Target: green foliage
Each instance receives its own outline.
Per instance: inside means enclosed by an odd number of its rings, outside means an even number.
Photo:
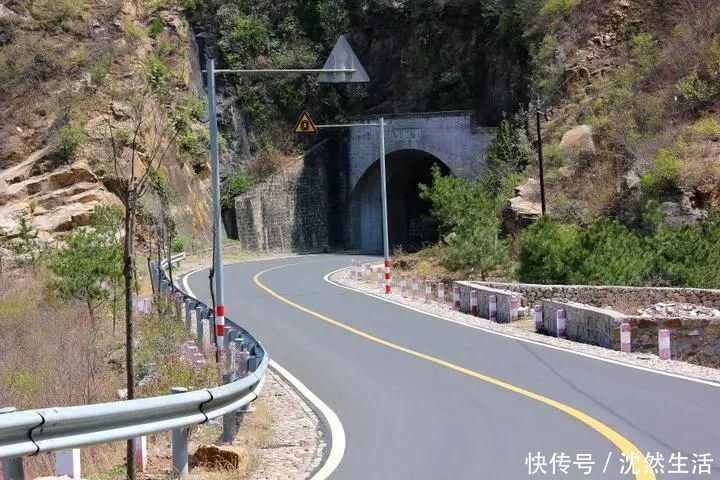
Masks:
[[[259,55],[264,55],[268,53],[269,43],[269,34],[267,26],[260,20],[249,16],[240,15],[233,20],[228,36],[219,43],[228,61],[237,66],[245,66],[252,60]]]
[[[628,285],[642,286],[648,284],[664,286],[716,288],[720,285],[720,253],[716,247],[720,237],[720,218],[712,216],[697,226],[687,226],[677,229],[662,226],[662,214],[659,203],[651,201],[646,206],[643,218],[643,228],[636,232],[614,220],[605,218],[597,220],[584,229],[574,225],[561,223],[549,217],[543,217],[524,232],[520,243],[519,266],[516,273],[520,281],[534,283]]]
[[[186,236],[178,235],[172,238],[171,247],[172,253],[179,253],[184,251],[188,247],[190,243],[190,239]]]
[[[20,214],[17,218],[19,229],[16,236],[12,239],[0,234],[0,247],[5,248],[11,252],[13,261],[16,268],[26,267],[30,266],[34,268],[41,250],[41,245],[38,236],[38,231],[33,228],[29,217]],[[2,261],[1,255],[0,261]]]
[[[565,71],[566,53],[556,36],[547,33],[538,45],[532,47],[531,52],[533,72],[533,86],[538,96],[549,102],[555,101],[562,89],[565,79]]]
[[[236,197],[248,191],[253,187],[254,183],[253,179],[245,173],[239,172],[233,175],[229,180],[224,183],[221,198],[221,203],[224,208],[232,208]]]
[[[556,20],[565,17],[577,4],[579,0],[544,0],[540,9],[540,16],[547,20]]]
[[[561,224],[550,216],[542,217],[523,233],[518,257],[519,261],[517,276],[521,281],[531,283],[569,283],[578,262],[576,254],[580,247],[580,232],[577,226],[569,224]]]
[[[54,275],[53,286],[62,298],[72,298],[82,301],[87,305],[91,318],[95,319],[95,310],[109,298],[110,293],[104,282],[112,281],[119,282],[122,270],[122,245],[119,240],[118,233],[122,219],[122,212],[117,207],[97,206],[91,214],[91,228],[76,230],[64,237],[66,246],[55,253],[49,264],[51,270]]]
[[[683,77],[678,81],[677,88],[684,99],[689,102],[702,105],[707,104],[716,98],[720,93],[720,84],[717,79],[712,80],[701,77],[697,70]]]
[[[484,182],[486,187],[492,192],[501,195],[506,194],[508,189],[519,183],[519,172],[534,161],[535,151],[529,138],[525,122],[526,114],[524,110],[520,110],[517,114],[510,118],[504,118],[495,133],[495,137],[487,153],[487,169]]]
[[[720,138],[720,121],[713,117],[706,117],[697,121],[688,128],[687,133],[691,138],[706,140],[711,140]]]
[[[162,96],[167,93],[172,74],[168,65],[162,58],[153,55],[148,58],[147,65],[147,81],[155,93]]]
[[[661,149],[653,167],[644,174],[640,183],[641,188],[647,193],[653,195],[661,195],[665,193],[676,191],[679,187],[683,167],[683,163],[677,151],[673,149]]]
[[[507,242],[499,238],[500,224],[499,214],[505,204],[505,197],[495,194],[483,182],[473,182],[453,176],[443,176],[436,164],[433,168],[433,181],[431,185],[420,185],[420,197],[432,203],[432,213],[441,223],[444,230],[451,233],[446,236],[447,246],[443,251],[443,262],[447,268],[455,270],[463,268],[471,268],[477,271],[482,278],[486,278],[488,274],[499,267],[507,264],[509,259]]]
[[[58,138],[58,144],[55,150],[55,155],[62,160],[70,160],[74,155],[77,149],[82,142],[86,140],[87,136],[83,128],[75,122],[71,122],[59,129]]]
[[[148,36],[153,39],[157,37],[161,33],[164,31],[166,26],[164,21],[160,18],[154,18],[150,23],[148,27]]]
[[[469,87],[465,76],[460,72],[454,70],[442,72],[436,81],[434,87],[434,94],[437,98],[436,103],[436,108],[440,110],[454,110],[464,108],[470,100],[471,96]]]

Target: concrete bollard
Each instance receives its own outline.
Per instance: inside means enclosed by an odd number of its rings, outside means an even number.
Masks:
[[[233,411],[223,415],[223,424],[222,441],[225,443],[232,443],[237,435],[237,415],[235,411]],[[228,384],[234,382],[236,379],[236,374],[232,372],[230,373],[223,373],[222,378],[224,384]]]
[[[456,310],[460,310],[461,306],[460,293],[460,287],[457,285],[453,285],[452,289],[453,301],[453,308]]]
[[[24,468],[23,461],[22,457],[14,457],[16,458],[5,459],[1,462],[3,470],[3,480],[24,480]]]
[[[188,462],[189,458],[188,451],[188,427],[181,427],[171,431],[172,454],[173,460],[173,475],[180,478],[186,478],[188,475]],[[184,393],[188,391],[187,388],[181,387],[171,387],[171,393],[174,394]]]
[[[208,353],[215,350],[212,344],[212,339],[210,322],[206,315],[203,316],[206,317],[202,319],[202,338],[201,345],[204,352]]]
[[[197,339],[197,343],[201,346],[203,345],[204,336],[203,325],[203,316],[204,308],[199,306],[194,310],[196,311],[195,322],[195,334]]]
[[[144,436],[133,438],[133,443],[135,460],[135,464],[137,469],[143,472],[147,471],[147,462],[148,458],[147,451],[147,438],[148,437]]]
[[[405,298],[407,295],[407,285],[406,276],[404,273],[402,276],[401,274],[400,285],[400,292],[402,297]]]
[[[629,323],[626,322],[621,324],[620,329],[620,340],[621,352],[627,353],[631,353],[631,327]]]
[[[510,322],[514,322],[518,320],[519,303],[520,305],[519,299],[517,296],[513,295],[512,297],[511,295],[510,306]]]
[[[471,290],[470,293],[470,307],[471,313],[472,315],[477,317],[479,315],[478,300],[478,294],[476,290]]]
[[[444,305],[445,301],[445,292],[444,283],[440,281],[437,285],[437,289],[438,301],[439,304]]]
[[[432,289],[432,284],[430,280],[429,279],[425,279],[424,286],[424,303],[428,305],[431,301]]]
[[[542,304],[536,304],[534,307],[534,312],[535,328],[536,332],[538,332],[542,331],[543,327],[543,311]]]
[[[417,299],[419,291],[419,282],[418,278],[415,274],[412,279],[411,293],[411,297],[413,300]]]
[[[75,480],[81,480],[81,466],[80,449],[77,448],[69,450],[61,450],[55,452],[55,471],[58,476],[67,476]]]
[[[496,295],[490,295],[489,298],[489,320],[496,322],[497,322],[497,299]]]
[[[662,329],[658,331],[658,336],[659,356],[661,360],[671,360],[671,350],[670,331],[666,329]]]
[[[566,313],[564,309],[559,309],[556,313],[556,336],[559,338],[566,338]]]
[[[379,288],[383,288],[383,274],[381,270],[379,268],[378,271],[376,273],[376,287]]]
[[[391,272],[391,268],[390,261],[385,260],[385,294],[388,295],[390,294],[392,290],[391,281],[392,277]]]

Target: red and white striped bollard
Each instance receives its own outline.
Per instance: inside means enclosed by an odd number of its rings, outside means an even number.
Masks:
[[[385,294],[388,295],[390,294],[392,290],[391,281],[391,264],[389,260],[385,260]]]
[[[478,294],[477,290],[472,289],[470,292],[470,307],[471,313],[472,315],[477,317],[479,315],[478,302]]]
[[[510,306],[510,322],[514,322],[518,320],[519,300],[518,296],[513,295],[512,297],[511,295]]]
[[[460,293],[460,289],[459,285],[453,285],[452,296],[453,294],[453,308],[456,310],[460,310],[461,306]]]
[[[541,304],[536,304],[534,307],[534,312],[535,328],[536,332],[538,332],[542,331],[543,327],[543,309]]]
[[[497,299],[496,295],[490,295],[489,298],[488,302],[489,316],[489,320],[496,322],[497,322]]]
[[[629,323],[625,322],[620,325],[620,346],[621,352],[627,353],[631,353],[631,327]]]
[[[666,329],[658,330],[658,336],[659,356],[661,360],[671,360],[671,352],[670,331]]]
[[[412,279],[412,286],[411,293],[412,291],[411,297],[413,300],[417,299],[419,290],[419,282],[418,278],[415,274]]]
[[[400,281],[400,292],[402,297],[405,298],[407,295],[407,286],[406,275],[402,273]]]
[[[556,336],[559,338],[566,338],[566,313],[564,309],[559,309],[556,313]]]

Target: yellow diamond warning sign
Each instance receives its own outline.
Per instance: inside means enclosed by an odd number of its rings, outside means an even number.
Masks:
[[[308,113],[304,112],[301,116],[294,128],[293,131],[295,134],[304,135],[314,135],[318,133],[318,129],[312,121]]]

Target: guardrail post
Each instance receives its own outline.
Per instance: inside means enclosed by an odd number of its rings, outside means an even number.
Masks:
[[[232,443],[237,435],[237,415],[235,411],[223,415],[223,426],[222,441],[225,443]],[[232,372],[222,374],[223,384],[229,384],[236,380],[236,375]]]
[[[147,468],[147,438],[148,437],[144,436],[133,438],[134,453],[135,459],[135,465],[140,471],[145,472]]]
[[[194,307],[194,303],[193,301],[189,299],[185,299],[185,322],[186,328],[190,331],[192,330],[192,326],[191,321],[192,320],[191,311]]]
[[[24,472],[23,461],[22,457],[13,458],[2,460],[3,474],[3,480],[24,480]]]
[[[203,328],[202,315],[204,308],[198,305],[195,310],[196,312],[196,334],[198,341],[199,346],[202,347],[203,345],[203,334],[204,336]]]
[[[188,462],[189,458],[188,451],[188,427],[182,427],[173,430],[171,435],[172,441],[173,473],[176,477],[185,478],[188,476]],[[172,394],[184,393],[188,391],[187,388],[181,387],[174,387],[170,389]]]
[[[81,468],[80,449],[75,448],[70,450],[62,450],[55,452],[55,469],[58,476],[67,476],[72,478],[75,480],[81,480]]]

